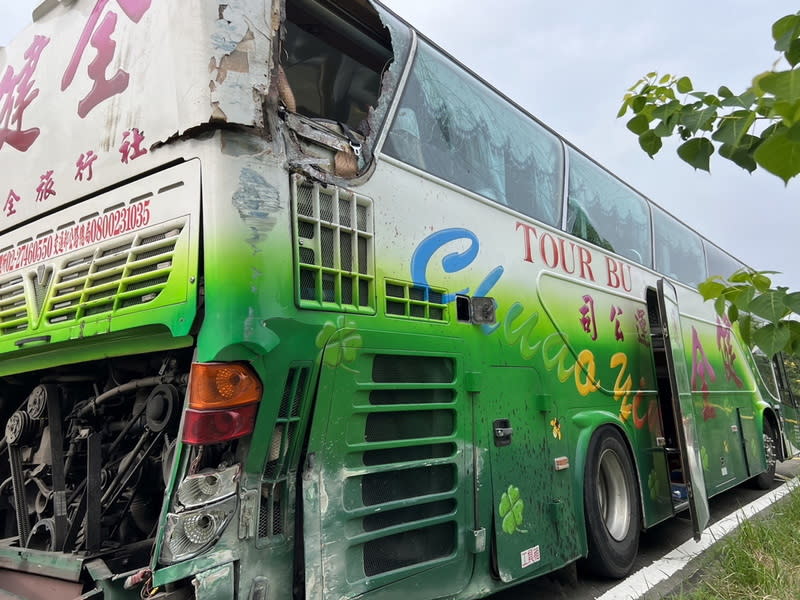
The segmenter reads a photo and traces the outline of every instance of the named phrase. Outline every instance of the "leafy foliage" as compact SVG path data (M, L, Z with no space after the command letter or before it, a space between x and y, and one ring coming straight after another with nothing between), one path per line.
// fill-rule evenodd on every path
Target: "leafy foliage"
M735 273L727 280L715 276L697 286L705 300L713 300L718 314L726 316L733 323L738 322L741 335L744 341L751 346L757 346L766 354L771 356L779 352L790 354L800 354L800 302L800 292L789 293L786 287L772 287L772 280L767 276L775 272L766 271L756 272L742 270Z
M772 27L773 46L781 55L771 70L756 76L748 89L736 95L726 86L719 87L716 94L697 90L689 77L650 72L634 84L625 95L617 117L622 117L630 111L633 115L627 123L627 128L638 137L640 146L651 158L661 150L664 138L676 135L684 142L677 148L678 155L695 169L710 171L710 159L715 149L720 156L751 172L760 167L782 179L786 183L800 172L800 47L800 12L780 18ZM779 68L787 62L789 68Z

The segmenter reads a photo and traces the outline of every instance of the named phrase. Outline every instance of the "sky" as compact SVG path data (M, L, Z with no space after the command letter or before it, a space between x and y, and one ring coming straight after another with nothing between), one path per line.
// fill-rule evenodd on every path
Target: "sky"
M635 137L616 116L624 92L643 75L651 71L690 76L696 88L713 92L722 84L738 93L747 89L753 76L771 68L778 57L772 46L770 28L775 19L797 11L797 3L787 0L756 2L749 0L673 0L667 4L626 0L574 0L567 2L524 0L384 0L386 4L415 27L524 108L665 209L755 269L781 271L774 281L800 291L800 264L794 244L800 240L800 177L789 185L761 170L751 175L715 155L710 174L694 170L675 155L676 141L669 140L653 161L641 150ZM0 46L5 44L30 22L30 14L39 0L5 0L0 8Z

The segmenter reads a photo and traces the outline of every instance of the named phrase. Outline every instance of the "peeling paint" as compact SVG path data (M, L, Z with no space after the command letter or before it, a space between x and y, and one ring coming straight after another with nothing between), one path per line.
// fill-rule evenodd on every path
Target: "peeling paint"
M267 233L272 230L276 223L275 213L281 209L281 205L278 190L273 186L261 175L252 168L246 167L240 171L239 186L232 198L232 203L238 212L245 225L249 228L251 233L246 241L253 247L254 254L259 251L258 244Z
M262 1L248 0L234 4L220 4L218 8L219 17L215 23L215 30L209 35L213 54L209 60L209 77L211 97L212 119L259 127L263 125L263 117L258 99L266 94L268 79L268 68L271 44L271 36L268 19L272 20L272 14ZM255 22L252 15L260 15L261 19Z

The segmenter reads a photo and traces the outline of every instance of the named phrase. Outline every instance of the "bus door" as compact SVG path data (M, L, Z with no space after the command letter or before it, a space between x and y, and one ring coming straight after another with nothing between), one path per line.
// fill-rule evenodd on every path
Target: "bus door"
M698 540L709 519L709 509L700 454L700 441L698 435L684 345L676 290L668 280L660 279L657 283L657 293L648 293L648 307L653 318L651 322L651 344L656 372L664 434L663 447L667 457L674 511L679 512L688 506L693 524L694 538Z
M473 569L474 555L469 539L473 532L472 400L464 389L463 357L450 351L455 345L451 338L425 336L376 334L353 328L334 333L324 350L305 462L301 476L303 556L298 558L305 571L297 575L305 580L307 600L362 598L387 600L415 598L423 588L430 597L456 596L467 584ZM396 338L396 347L386 347Z
M487 369L480 398L479 426L490 429L489 454L491 459L493 530L492 556L495 575L506 582L557 568L576 554L575 531L571 498L571 472L566 465L566 443L556 415L552 414L549 397L536 395L542 388L538 375L533 368L496 366ZM556 456L561 456L561 463L554 462Z
M773 358L773 363L777 384L779 398L781 403L780 408L783 424L784 439L786 446L786 452L784 456L794 456L800 453L800 410L798 410L798 401L800 401L800 360L796 356L780 353Z

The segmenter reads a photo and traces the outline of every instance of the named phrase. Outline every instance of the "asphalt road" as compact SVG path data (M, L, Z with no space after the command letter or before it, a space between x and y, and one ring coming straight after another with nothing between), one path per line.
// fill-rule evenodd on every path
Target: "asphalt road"
M592 600L618 584L617 580L600 579L578 572L574 564L559 572L543 576L505 591L489 596L491 600ZM633 572L651 564L684 542L692 538L691 524L687 518L673 518L641 534L639 552ZM715 522L769 492L769 490L755 490L742 485L710 499L711 523ZM800 472L800 460L796 459L779 463L777 471L781 477L796 477ZM782 482L777 477L774 488Z

